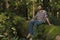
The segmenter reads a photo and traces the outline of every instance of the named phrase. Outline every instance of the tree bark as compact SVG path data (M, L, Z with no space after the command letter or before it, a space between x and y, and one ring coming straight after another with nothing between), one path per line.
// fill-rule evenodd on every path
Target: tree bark
M35 14L34 9L34 0L33 3L33 18L34 16L34 12Z

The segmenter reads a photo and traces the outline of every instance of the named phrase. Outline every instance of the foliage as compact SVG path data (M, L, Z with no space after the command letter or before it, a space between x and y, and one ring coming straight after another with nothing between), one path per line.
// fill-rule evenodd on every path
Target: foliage
M50 22L55 25L60 25L60 19L57 18L53 16L50 17Z
M25 19L32 18L33 15L33 5L34 5L34 11L37 11L37 6L38 4L42 3L42 5L44 0L42 1L42 0L0 0L0 40L18 40L19 39L19 40L25 40L25 38L28 32L28 23L26 21L28 20ZM44 2L47 3L46 5L50 7L50 11L49 11L49 8L48 8L48 12L51 12L51 16L50 13L48 13L50 16L47 16L50 17L49 19L50 19L51 23L54 24L54 25L49 26L49 25L46 25L46 24L45 25L40 25L37 30L34 28L35 31L34 31L34 40L36 40L36 39L44 39L44 40L46 39L46 40L54 40L56 34L60 34L59 30L60 30L60 26L54 26L54 25L60 25L60 0L48 0L52 2L49 2L47 3L47 1ZM57 16L57 12L59 12L59 18L56 17ZM33 3L33 2L35 2ZM47 4L48 4L48 5Z
M13 40L15 37L19 37L20 35L18 34L19 32L17 32L18 29L20 31L20 34L21 34L22 30L24 31L24 29L22 29L24 27L25 19L24 18L22 18L19 16L13 14L13 13L8 13L6 12L6 13L1 13L0 16L1 19L0 19L0 34L2 37L0 37L0 38L2 38L2 40L6 39L7 40L11 38L12 38L11 40ZM22 36L22 35L21 36ZM13 37L13 38L12 38Z
M41 40L55 40L56 35L59 34L60 36L60 32L59 29L60 31L60 26L56 26L52 25L48 26L50 25L43 24L43 25L38 26L38 28L34 30L38 30L33 32L36 32L33 37L34 40L38 40L36 39Z

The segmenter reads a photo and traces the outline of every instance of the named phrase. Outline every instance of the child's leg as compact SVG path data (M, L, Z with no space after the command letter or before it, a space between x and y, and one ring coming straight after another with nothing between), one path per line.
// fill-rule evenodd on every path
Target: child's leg
M29 24L28 28L29 27L28 31L29 29L29 33L27 37L28 39L33 33L33 26L35 21L30 21Z
M38 25L41 25L42 23L43 22L35 21L33 29L33 35L36 36L37 36L37 31L38 33L37 29Z
M29 33L32 34L33 34L33 26L35 22L36 21L30 21L29 24Z

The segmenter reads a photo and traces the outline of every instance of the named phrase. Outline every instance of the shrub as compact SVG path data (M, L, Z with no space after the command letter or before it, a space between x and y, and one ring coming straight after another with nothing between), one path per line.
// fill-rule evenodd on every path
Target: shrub
M60 34L59 29L60 31L60 27L58 26L51 25L51 26L44 24L46 25L43 24L41 25L36 29L38 31L35 31L35 33L33 37L34 40L38 40L36 39L41 40L55 40L55 36L56 34Z
M15 15L12 14L14 13L8 13L10 12L6 13L8 12L4 13L1 13L0 16L1 20L0 18L0 35L4 36L5 37L0 37L0 40L6 40L11 39L9 40L16 39L18 37L19 38L23 36L24 37L25 36L24 31L25 31L24 27L25 23L25 19L19 16Z

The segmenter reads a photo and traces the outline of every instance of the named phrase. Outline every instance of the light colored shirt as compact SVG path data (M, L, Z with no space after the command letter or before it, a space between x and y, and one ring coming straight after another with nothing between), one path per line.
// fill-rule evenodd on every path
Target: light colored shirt
M42 10L38 11L34 18L30 21L32 21L36 20L44 22L46 21L47 13L45 10Z

